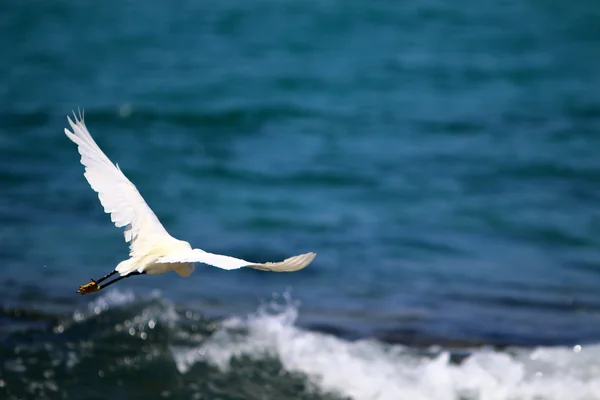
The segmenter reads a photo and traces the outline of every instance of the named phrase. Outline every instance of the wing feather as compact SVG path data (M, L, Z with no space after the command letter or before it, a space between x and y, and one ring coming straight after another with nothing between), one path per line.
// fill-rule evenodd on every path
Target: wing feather
M267 271L280 272L290 272L297 271L306 267L312 262L316 255L316 253L311 252L291 257L279 262L256 263L224 255L209 253L199 249L193 249L161 257L155 262L160 263L188 263L197 262L206 264L226 270L231 270L246 267Z
M72 130L65 129L65 133L69 139L78 145L78 150L81 156L81 162L85 167L84 175L92 188L97 193L105 212L110 214L111 220L117 227L125 227L124 235L126 242L131 242L130 249L134 254L137 243L151 241L154 237L168 234L156 216L147 204L133 183L126 177L118 166L112 163L95 142L88 131L81 113L77 116L73 113L75 121L68 117L68 121Z

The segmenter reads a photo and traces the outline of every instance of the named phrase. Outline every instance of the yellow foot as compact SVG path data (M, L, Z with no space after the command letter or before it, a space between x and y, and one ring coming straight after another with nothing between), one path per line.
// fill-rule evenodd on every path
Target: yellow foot
M92 279L90 283L80 286L78 291L76 292L79 293L83 295L83 294L87 294L95 292L100 290L100 287L96 281Z

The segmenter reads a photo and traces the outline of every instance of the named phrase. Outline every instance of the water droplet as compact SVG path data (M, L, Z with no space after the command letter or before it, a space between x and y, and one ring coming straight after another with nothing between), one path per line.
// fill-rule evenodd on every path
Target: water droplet
M582 346L580 345L576 345L573 347L573 351L576 353L577 353L581 352L582 348Z
M148 323L148 327L151 329L154 329L155 325L156 327L156 322L154 320L150 320Z
M135 330L133 327L128 330L130 331L128 331L131 336L133 336L135 334Z
M105 376L103 375L105 375L103 370L99 370L98 373L99 377L101 377L101 378Z
M73 316L73 319L77 322L79 322L83 320L84 319L84 315L79 311L76 311Z
M142 340L145 340L147 338L147 334L145 332L141 332L140 336Z
M132 113L132 105L128 103L125 103L119 107L119 115L123 118L129 117Z
M55 326L53 330L55 333L59 334L64 332L64 328L63 325L59 324L60 325Z

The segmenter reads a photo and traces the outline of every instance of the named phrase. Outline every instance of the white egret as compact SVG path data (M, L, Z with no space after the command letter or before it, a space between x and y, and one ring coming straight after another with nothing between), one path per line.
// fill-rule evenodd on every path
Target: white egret
M246 267L267 271L282 272L291 272L300 270L310 264L317 254L311 252L291 257L279 262L256 263L224 255L214 254L198 249L193 249L188 242L173 238L166 230L144 200L134 184L127 178L118 166L112 163L95 142L88 131L84 122L83 114L79 113L79 117L73 113L75 121L68 117L72 131L65 129L66 136L78 145L78 150L81 155L81 162L85 167L84 175L92 188L97 193L105 212L110 214L112 222L118 227L125 227L124 233L125 241L130 243L129 258L119 263L114 270L102 278L80 286L78 293L85 294L98 291L126 277L143 274L162 274L173 270L182 277L189 277L194 270L196 263L202 263L228 270ZM103 285L99 284L118 272L119 277Z

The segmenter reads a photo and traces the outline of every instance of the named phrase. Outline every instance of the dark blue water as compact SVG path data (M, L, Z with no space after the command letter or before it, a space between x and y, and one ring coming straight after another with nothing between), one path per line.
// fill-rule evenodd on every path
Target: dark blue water
M131 399L138 398L217 399L599 399L600 386L597 375L600 333L600 3L512 2L275 1L92 2L88 1L10 1L0 4L0 306L1 399ZM66 115L81 106L88 128L102 149L123 169L171 234L205 250L257 261L279 260L308 250L319 253L311 267L290 275L249 270L227 271L200 265L188 280L173 274L128 278L109 291L83 297L74 294L78 286L111 271L129 250L84 178L76 147L65 137ZM268 314L263 305L286 294L285 305Z

